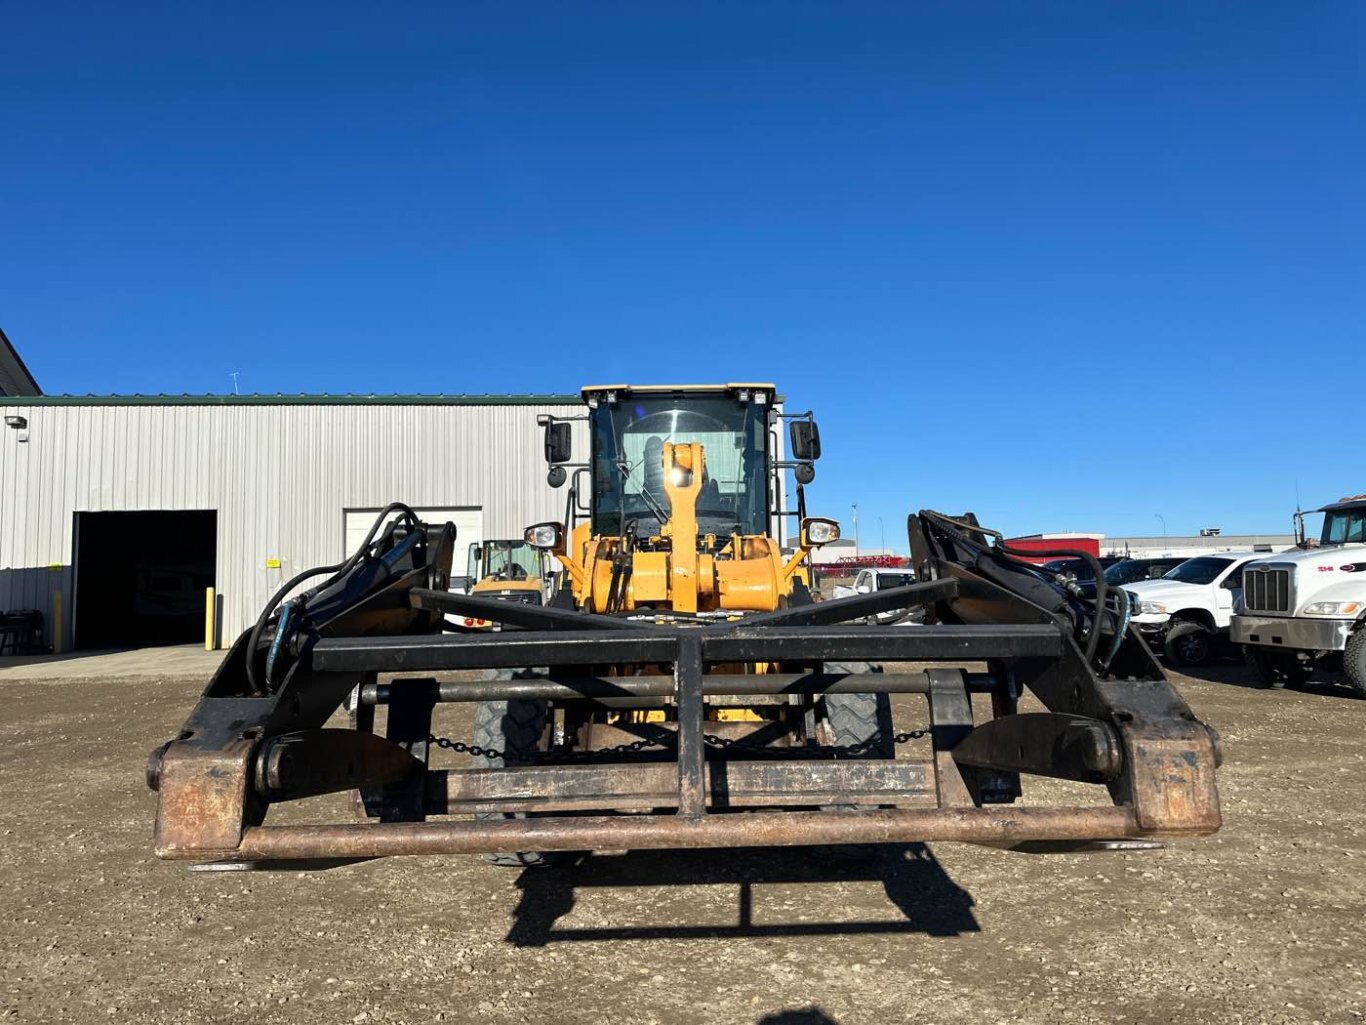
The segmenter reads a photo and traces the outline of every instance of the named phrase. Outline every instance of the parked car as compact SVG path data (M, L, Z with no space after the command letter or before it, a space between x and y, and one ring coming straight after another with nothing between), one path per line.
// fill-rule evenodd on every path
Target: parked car
M915 573L909 569L865 568L858 573L851 585L841 585L834 588L832 596L836 599L909 585L916 582ZM870 617L870 621L885 625L901 622L923 622L923 608L916 607L911 609L892 610Z
M1161 578L1185 560L1185 557L1169 556L1165 557L1130 559L1121 559L1108 566L1103 572L1108 587L1122 587L1145 580ZM1079 578L1079 584L1088 598L1094 598L1096 591L1095 581L1088 575L1085 579Z
M1206 662L1217 649L1227 641L1235 598L1241 594L1243 568L1250 563L1266 558L1268 553L1246 551L1221 553L1187 559L1160 578L1127 585L1125 589L1135 596L1139 604L1133 622L1154 647L1158 647L1173 664L1195 666Z

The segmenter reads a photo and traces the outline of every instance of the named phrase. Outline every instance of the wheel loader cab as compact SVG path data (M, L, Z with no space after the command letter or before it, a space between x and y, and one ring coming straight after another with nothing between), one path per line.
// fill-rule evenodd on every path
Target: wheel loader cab
M584 388L590 444L589 462L577 466L584 493L572 492L570 511L586 498L588 519L572 528L567 546L561 531L532 527L526 537L533 545L550 539L571 583L575 606L602 613L654 610L685 614L776 610L789 604L798 567L813 546L839 536L830 520L812 537L804 528L794 556L783 559L778 528L780 475L786 467L800 468L799 479L808 482L814 475L806 452L791 464L778 460L774 447L780 421L774 387L768 383L707 386L605 386ZM546 417L546 453L552 462L551 483L567 479L558 464L570 460L566 423ZM805 413L793 439L810 450L816 427Z
M466 575L473 583L469 592L480 597L501 599L539 606L544 603L545 554L520 539L497 539L473 543L468 546ZM483 618L466 616L456 623L467 628L487 629L492 627L492 622Z

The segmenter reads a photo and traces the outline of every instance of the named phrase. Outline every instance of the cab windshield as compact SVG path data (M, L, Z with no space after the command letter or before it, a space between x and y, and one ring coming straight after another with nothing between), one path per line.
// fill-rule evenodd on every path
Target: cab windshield
M599 534L620 534L632 528L641 537L657 534L672 512L664 487L663 444L701 443L704 450L704 471L696 508L700 534L766 534L769 505L767 462L767 405L739 401L729 396L664 395L644 397L628 396L615 403L602 402L590 414L593 437L593 530Z
M1232 564L1233 560L1229 559L1208 557L1199 557L1186 560L1168 572L1163 579L1201 585L1210 584L1228 567Z
M518 540L507 540L470 544L468 556L468 575L473 584L486 579L502 581L536 579L540 576L539 551Z
M1150 569L1152 564L1137 560L1123 560L1112 565L1104 570L1104 576L1108 585L1116 586L1134 582L1148 578Z
M1322 531L1321 544L1331 544L1360 543L1366 540L1366 509L1351 509L1330 512L1326 514Z

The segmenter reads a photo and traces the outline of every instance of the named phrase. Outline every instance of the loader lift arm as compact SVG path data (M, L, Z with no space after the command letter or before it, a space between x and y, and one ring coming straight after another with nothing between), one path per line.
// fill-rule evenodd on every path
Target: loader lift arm
M1014 559L971 520L926 512L910 517L908 527L919 583L849 599L705 619L646 613L609 615L521 605L447 592L454 527L429 527L410 516L372 540L320 586L275 608L234 644L179 736L153 753L147 779L159 795L155 850L161 858L252 862L428 853L785 845L956 840L1029 850L1201 835L1219 828L1215 739L1169 684L1117 601L1091 603ZM622 709L668 700L677 715L658 750L637 756L606 751L494 769L433 769L429 764L433 709L444 701L537 700ZM920 694L928 704L928 758L858 758L830 749L714 743L702 716L706 701L728 693L796 703L845 692ZM372 821L313 826L267 825L271 804L357 790ZM1111 806L1056 807L1012 806L1028 776L1052 776L1106 787ZM894 628L856 622L876 613L914 605L927 608L927 626ZM498 633L451 631L444 614L477 615L510 627ZM865 672L838 668L871 661L951 664L922 671ZM436 680L430 674L473 669L523 671L479 680ZM349 695L353 729L325 726ZM1047 712L1019 713L1021 688L1034 692ZM388 710L384 737L374 733L376 707ZM986 662L985 674L950 667L961 662ZM769 672L735 672L742 665L769 665ZM991 706L980 722L972 697ZM381 684L379 673L408 674ZM470 814L507 812L493 821Z

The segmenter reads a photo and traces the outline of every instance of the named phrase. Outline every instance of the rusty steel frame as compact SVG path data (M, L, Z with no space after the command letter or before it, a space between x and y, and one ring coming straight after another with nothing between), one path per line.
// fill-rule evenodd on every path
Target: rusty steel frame
M1083 841L1137 837L1156 839L1189 835L1186 831L1142 830L1130 809L1085 807L1081 808L961 808L903 809L851 812L761 812L720 815L595 816L467 822L437 822L248 828L237 847L220 853L225 859L253 861L368 858L396 855L486 853L513 850L559 851L899 843L929 841L959 841L1006 847L1048 841Z
M152 754L147 781L159 794L155 853L171 859L243 861L369 857L394 854L904 842L946 839L1039 850L1048 845L1205 835L1219 828L1216 738L1170 686L1136 631L1114 632L1108 672L1093 666L1077 641L1096 639L1105 626L1066 596L1054 600L965 535L925 514L910 524L922 584L733 621L618 618L442 596L443 568L406 564L375 593L338 579L327 586L340 615L276 641L245 634L233 646L179 736ZM596 765L511 766L486 770L448 770L429 767L430 716L438 701L543 699L569 706L663 704L672 708L671 749ZM796 761L801 752L718 750L703 743L707 700L750 696L804 703L835 693L921 693L929 707L930 760ZM328 826L265 825L273 803L350 790L358 793L374 822ZM1053 776L1105 786L1113 807L1005 807L1019 796L1021 775ZM824 664L863 661L988 662L987 674L946 667L919 673L832 672ZM546 667L508 681L377 680L377 673L511 668ZM927 601L927 626L889 627L850 623L896 602ZM441 634L441 614L455 608L478 610L513 627L502 632ZM247 669L269 643L285 656L262 692ZM427 815L492 811L531 815L527 818L426 822ZM350 694L355 729L327 729L324 724ZM990 693L993 718L975 722L970 694ZM738 676L735 663L778 663L779 673ZM1025 688L1048 710L1021 716L1015 702ZM389 707L384 737L374 734L375 707ZM857 810L811 811L811 806L862 805Z

